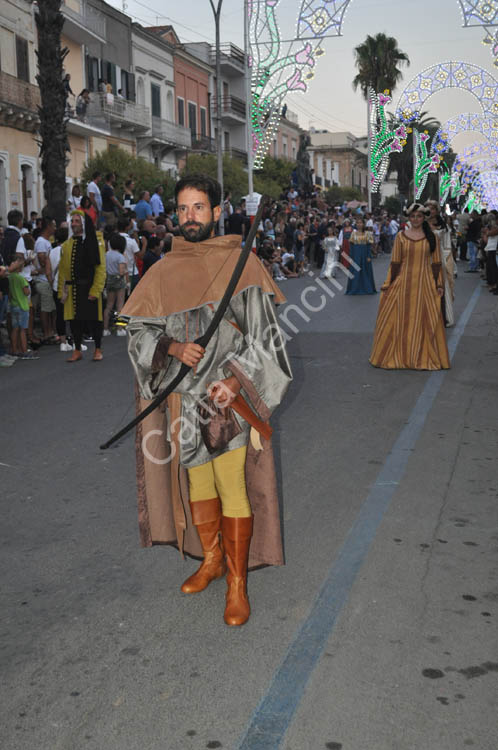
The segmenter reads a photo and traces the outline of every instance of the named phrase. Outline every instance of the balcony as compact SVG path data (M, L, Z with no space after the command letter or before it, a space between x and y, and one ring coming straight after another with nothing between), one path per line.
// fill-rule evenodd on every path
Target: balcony
M67 113L68 117L67 124L67 129L68 133L81 136L96 135L110 135L111 131L109 118L103 112L96 94L94 94L95 101L91 99L85 112L77 114L71 102L68 103Z
M106 42L106 20L104 16L91 11L86 6L85 0L63 0L61 7L61 11L65 19L63 30L63 34L80 44L89 45L96 42Z
M36 131L39 125L38 107L41 103L39 88L0 70L0 124L7 127L11 127L32 132Z
M220 58L221 72L228 77L237 77L245 74L245 54L241 49L230 43L220 45ZM211 64L215 66L216 58L216 49L213 45L211 49L210 60Z
M93 115L98 117L102 116L107 123L112 127L125 130L134 133L144 133L150 129L151 125L150 111L147 107L111 94L97 93L92 94Z
M152 117L152 136L154 140L158 141L166 146L168 145L185 149L191 148L192 138L190 129L176 124L170 121L156 117Z
M214 139L207 136L196 135L192 134L191 150L195 151L211 153L216 153L216 143Z
M244 124L246 121L246 105L245 101L232 95L223 96L221 100L221 112L222 120L230 124L237 125ZM213 120L216 116L216 97L213 100Z

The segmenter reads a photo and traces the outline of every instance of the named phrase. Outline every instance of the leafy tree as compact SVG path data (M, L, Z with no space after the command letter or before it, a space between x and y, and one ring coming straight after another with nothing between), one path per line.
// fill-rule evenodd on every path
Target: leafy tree
M399 66L404 65L410 66L410 61L408 55L399 49L397 40L393 37L389 37L382 33L380 33L373 37L368 35L365 41L354 49L355 62L358 72L353 81L353 88L356 90L360 88L366 101L368 97L368 87L372 86L377 93L386 90L392 91L401 79L403 74Z
M295 164L286 160L266 157L262 170L254 174L254 188L257 193L268 194L272 199L277 199L284 190L288 187L291 174ZM247 171L242 162L225 154L223 160L223 175L224 189L230 192L234 202L238 202L242 196L246 195L248 191L248 182ZM188 154L186 165L181 174L183 176L190 173L201 172L217 179L217 161L215 156L210 154Z
M70 150L66 129L66 97L63 82L63 63L69 49L61 47L61 33L65 18L60 11L61 0L45 0L36 6L35 19L38 35L38 48L36 52L38 63L38 73L36 77L41 96L39 142L44 193L46 204L46 212L59 223L66 219L66 176L67 154Z
M116 188L119 195L123 190L125 182L129 179L135 180L135 198L143 190L153 191L156 186L160 184L164 187L164 197L169 200L174 194L175 181L173 177L142 157L135 157L124 149L118 148L96 153L94 157L88 161L81 174L81 180L83 187L90 181L93 172L99 171L104 175L109 172L115 172L117 179Z
M389 214L399 215L402 210L402 203L399 197L389 196L384 200L383 207L387 212Z
M341 205L345 201L350 201L354 200L363 201L364 197L359 189L354 187L341 187L334 185L322 194L323 197L330 207Z

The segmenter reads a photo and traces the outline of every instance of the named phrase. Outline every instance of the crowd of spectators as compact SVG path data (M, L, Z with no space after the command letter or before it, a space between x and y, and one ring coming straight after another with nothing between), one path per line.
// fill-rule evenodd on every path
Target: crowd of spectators
M85 212L102 232L106 247L106 266L107 276L104 311L104 336L109 336L113 330L124 336L124 332L114 325L125 300L141 278L170 248L174 236L180 234L174 205L163 200L163 188L158 184L153 192L143 191L136 197L133 178L126 180L123 195L116 195L116 175L95 172L83 193L79 186L74 186L68 204L68 221L57 227L51 218L32 211L28 219L17 209L9 211L7 226L0 229L0 366L8 367L18 360L38 360L40 346L58 345L62 351L70 351L73 345L67 332L57 288L57 272L62 243L68 238L70 212L78 209ZM373 238L372 257L390 253L397 232L404 227L404 219L379 209L370 214L362 204L330 207L318 193L304 195L291 186L274 202L266 207L256 235L255 250L274 280L281 282L297 278L312 269L322 273L327 263L327 248L335 248L338 263L348 266L349 238L361 216ZM455 260L469 261L468 273L480 273L492 293L497 294L498 269L497 265L498 211L480 214L474 212L447 215ZM244 199L233 205L230 193L225 193L222 215L225 233L239 234L243 243L251 225Z

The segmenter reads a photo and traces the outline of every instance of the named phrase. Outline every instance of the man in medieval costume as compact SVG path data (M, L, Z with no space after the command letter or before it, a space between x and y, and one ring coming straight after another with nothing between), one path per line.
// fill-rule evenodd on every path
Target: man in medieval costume
M220 184L205 175L190 175L177 183L175 192L181 237L174 238L172 250L140 281L121 313L128 320L129 354L137 377L139 410L143 408L174 379L183 363L192 368L167 400L167 409L157 408L139 424L137 432L137 468L141 541L144 546L160 543L174 544L184 553L203 558L200 568L183 583L182 592L191 594L203 591L210 582L227 574L225 621L230 626L244 625L251 613L247 594L247 569L267 564L283 564L283 557L276 483L268 419L285 394L292 377L276 317L275 304L285 300L255 254L251 252L223 318L205 349L194 341L208 329L240 256L240 236L215 237L215 227L221 212Z
M64 305L64 320L69 321L74 342L75 348L67 362L73 363L81 360L83 356L81 351L84 332L90 332L95 344L94 361L101 361L103 357L101 349L101 340L103 328L102 295L106 279L105 247L102 234L96 232L91 218L80 209L71 212L71 232L69 238L63 243L58 271L58 295Z

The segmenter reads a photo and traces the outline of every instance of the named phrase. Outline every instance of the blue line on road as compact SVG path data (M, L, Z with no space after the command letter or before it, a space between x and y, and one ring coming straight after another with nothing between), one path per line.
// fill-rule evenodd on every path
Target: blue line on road
M348 598L357 574L361 567L398 485L404 474L409 458L445 376L445 371L438 371L431 374L411 413L407 423L400 433L357 517L336 560L333 564L308 616L292 641L281 664L275 673L267 692L256 709L247 728L237 744L237 750L278 750L298 707L308 681L319 659L341 611ZM448 344L451 358L455 352L466 325L477 302L481 290L479 286L474 292L451 335Z

